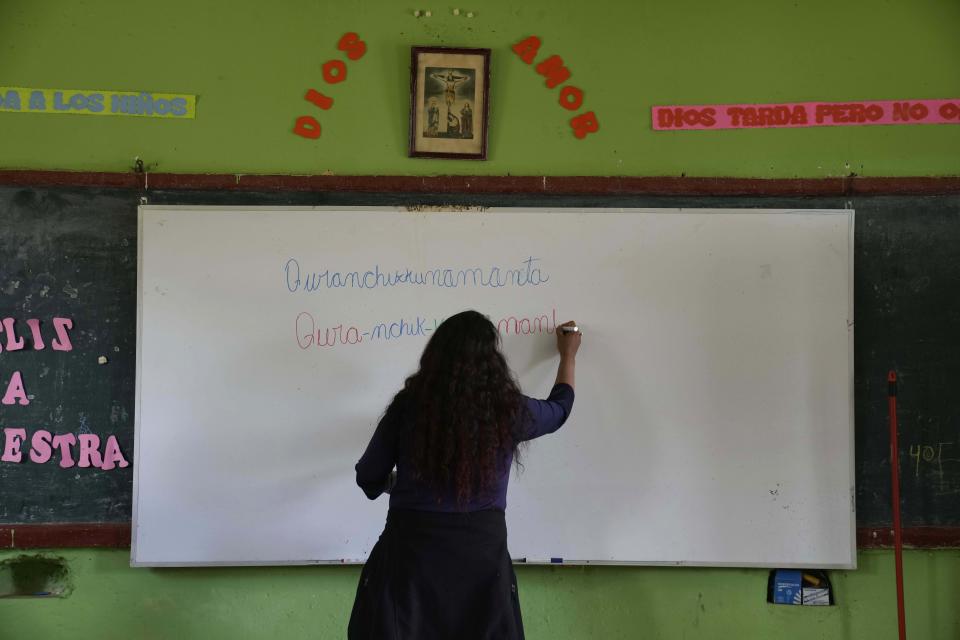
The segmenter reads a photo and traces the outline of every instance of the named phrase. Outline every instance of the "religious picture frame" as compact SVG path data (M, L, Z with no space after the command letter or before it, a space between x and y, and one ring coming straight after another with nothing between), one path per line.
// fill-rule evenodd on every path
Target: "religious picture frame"
M490 49L431 47L411 47L411 95L409 135L409 157L486 160L487 150L488 100Z

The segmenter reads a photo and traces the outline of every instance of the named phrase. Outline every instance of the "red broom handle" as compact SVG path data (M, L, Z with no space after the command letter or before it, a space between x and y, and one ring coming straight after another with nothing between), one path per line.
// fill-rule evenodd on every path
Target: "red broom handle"
M906 640L903 576L902 555L902 536L900 502L899 450L897 436L897 377L895 371L890 370L888 374L888 397L890 432L890 453L892 480L892 495L895 559L899 640Z

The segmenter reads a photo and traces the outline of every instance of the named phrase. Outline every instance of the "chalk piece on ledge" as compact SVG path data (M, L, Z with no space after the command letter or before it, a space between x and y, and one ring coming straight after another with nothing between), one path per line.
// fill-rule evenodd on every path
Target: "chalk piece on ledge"
M454 14L452 15L459 16L460 14L460 9L456 8L454 8L452 12Z
M475 14L472 12L467 12L466 17L469 18L473 18Z
M102 365L107 364L108 360L105 356L102 355L98 357L98 364Z
M426 10L424 14L426 17L430 17L432 16L432 12L430 10Z

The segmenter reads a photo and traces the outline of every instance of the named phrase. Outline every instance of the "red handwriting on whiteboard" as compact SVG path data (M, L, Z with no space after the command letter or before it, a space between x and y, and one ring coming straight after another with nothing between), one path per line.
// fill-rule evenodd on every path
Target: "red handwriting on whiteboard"
M536 72L545 77L547 88L555 88L561 85L571 77L571 73L559 55L552 55L543 60L535 66ZM589 134L598 131L599 123L594 111L587 111L573 117L570 121L570 125L576 138L583 139ZM570 111L578 111L582 105L584 100L584 91L578 87L568 84L561 87L558 98L560 106ZM541 39L536 36L531 36L513 45L512 49L527 65L532 64L541 46Z
M366 44L356 33L348 32L340 38L337 47L351 61L359 60L366 52ZM330 59L323 64L321 69L323 78L326 83L332 85L342 83L347 77L347 65L340 59ZM321 134L321 126L318 120L310 115L303 115L297 118L293 131L304 138L313 139L319 138ZM333 105L334 99L315 89L310 88L303 98L321 110L329 110Z
M319 326L316 318L310 312L301 312L295 318L295 334L298 347L304 350L314 347L334 347L340 345L356 345L366 342L388 342L402 338L418 337L429 337L444 320L417 315L410 318L398 317L384 320L363 328L341 322L334 326ZM548 334L555 333L557 325L557 312L553 308L550 313L535 314L529 317L510 315L499 319L496 323L497 332L502 336Z

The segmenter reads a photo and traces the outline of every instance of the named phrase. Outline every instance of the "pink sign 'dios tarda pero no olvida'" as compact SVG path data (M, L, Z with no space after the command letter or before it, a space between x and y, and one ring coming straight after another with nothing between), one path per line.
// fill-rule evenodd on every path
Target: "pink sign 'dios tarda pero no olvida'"
M915 124L960 124L960 99L940 100L859 101L849 102L810 102L766 104L688 105L652 106L652 126L654 130L714 130L727 129L838 126Z

